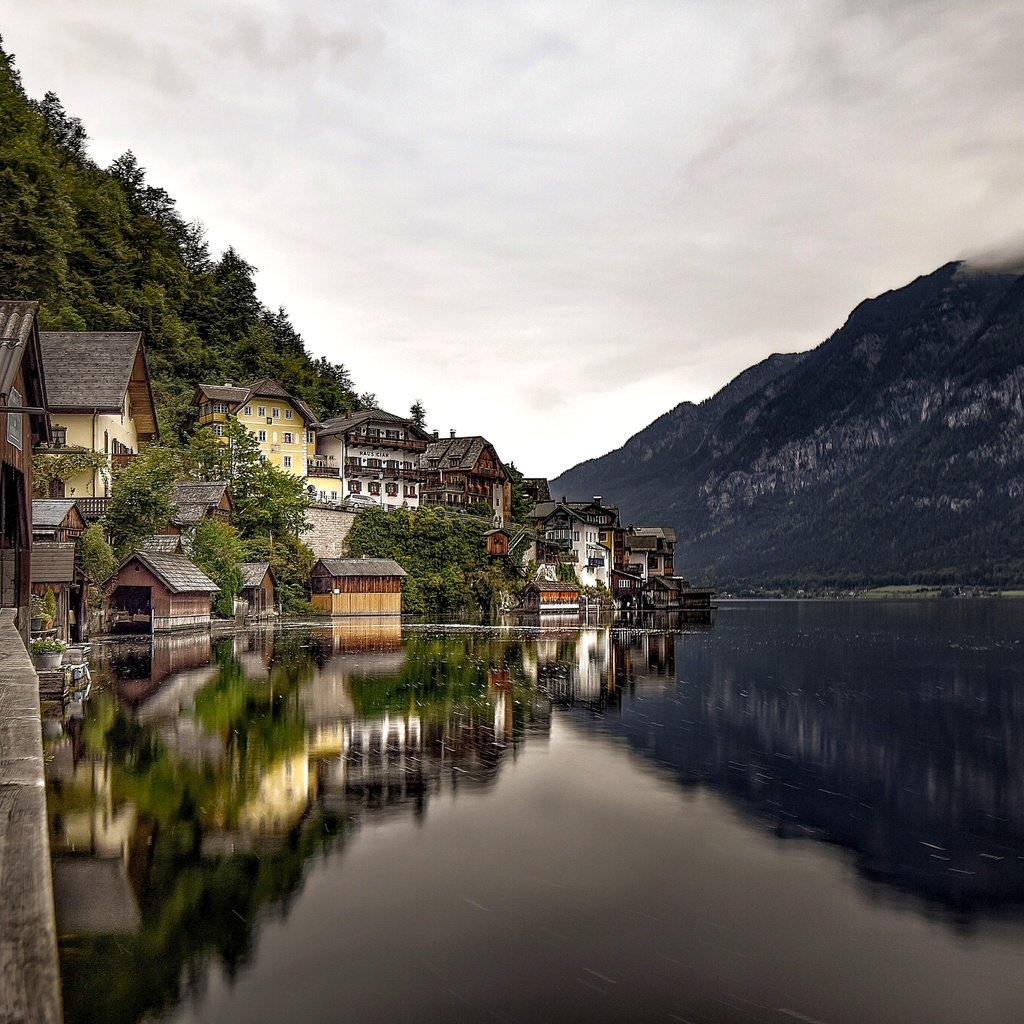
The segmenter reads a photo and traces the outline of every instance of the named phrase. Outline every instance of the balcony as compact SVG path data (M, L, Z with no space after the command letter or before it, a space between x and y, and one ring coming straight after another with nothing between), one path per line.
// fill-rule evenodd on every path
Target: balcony
M321 462L309 461L307 468L307 476L319 478L340 478L340 470L338 466L334 466Z
M388 438L355 432L349 432L344 435L344 439L347 446L357 446L365 448L388 449L401 450L422 453L427 449L427 442L411 439L400 439Z

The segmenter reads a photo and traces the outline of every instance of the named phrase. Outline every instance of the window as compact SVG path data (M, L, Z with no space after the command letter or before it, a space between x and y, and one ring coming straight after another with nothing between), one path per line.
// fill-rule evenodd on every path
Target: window
M266 407L259 406L257 410L259 417L266 417Z
M578 531L574 531L573 534L573 540L577 542L580 541L580 532Z
M7 417L7 440L10 445L20 451L22 451L24 414L20 413L9 413ZM17 389L12 387L9 392L8 404L12 406L21 406L22 402L21 394Z
M224 437L224 427L220 424L215 424L212 428L214 435L218 437Z
M267 441L267 432L261 428L257 433L257 438L259 442L264 443Z
M282 433L282 442L286 444L292 444L294 436L292 432L286 431Z
M285 411L285 418L290 420L293 416L292 410L290 408L286 408Z
M65 447L67 443L67 427L53 427L52 430L53 447ZM12 399L11 404L13 404L14 400L12 391Z
M248 416L252 416L252 409L251 405L246 405L243 410L244 415Z
M271 413L272 417L276 418L280 418L280 409L274 406Z
M416 489L414 485L409 485L405 487L404 493L405 497L410 498L416 498Z
M394 483L387 483L385 487L386 493L389 496L394 497L398 495L399 491L398 485Z
M309 430L306 434L306 443L311 445L315 443L315 433Z
M375 482L370 482L368 489L370 494L375 496L380 494L381 489L380 484Z
M331 493L331 499L335 501L338 499L338 493L336 490L332 490Z
M292 468L292 456L286 454L283 458L283 468Z
M349 480L348 484L349 492L353 494L361 493L362 487L361 481L357 480Z

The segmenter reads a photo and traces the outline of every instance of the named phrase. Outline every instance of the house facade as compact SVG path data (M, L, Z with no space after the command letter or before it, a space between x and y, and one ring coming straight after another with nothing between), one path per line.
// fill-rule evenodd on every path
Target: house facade
M212 598L218 591L217 585L183 555L141 550L130 555L104 585L108 594L107 607L107 620L114 630L151 633L182 629L208 627L210 623Z
M419 464L431 437L412 421L378 409L343 414L316 425L316 455L310 460L306 490L312 499L327 502L349 501L353 504L375 505L388 509L419 507L424 476Z
M311 572L311 602L318 611L334 616L351 615L401 615L402 581L407 574L393 559L373 558L351 558L345 559L321 558Z
M141 332L130 332L40 332L40 338L52 432L51 442L40 451L57 457L80 451L102 453L105 457L101 466L67 474L53 482L48 498L102 499L110 495L113 471L130 463L142 446L159 440L157 417ZM82 511L90 518L88 506L83 504Z
M31 577L32 525L32 454L35 447L50 440L43 365L37 323L38 303L27 301L0 301L0 607L17 609L18 628L25 640L28 636Z
M421 456L420 467L424 474L423 503L440 504L450 509L468 511L482 501L492 508L496 524L500 526L509 518L511 507L511 477L490 442L480 436L457 437L453 430L447 439L434 438Z
M306 477L309 459L316 451L315 423L316 417L309 405L292 395L280 384L271 378L264 378L247 385L235 386L229 382L222 385L204 384L198 388L193 398L193 404L197 409L197 421L200 426L208 427L218 436L223 436L229 419L233 417L255 437L262 455L273 466L296 477Z
M602 586L610 589L615 556L615 536L619 521L618 508L603 503L599 496L588 502L570 502L564 498L555 502L543 502L534 506L533 519L537 533L535 558L538 563L567 563L572 566L580 583L587 586Z
M79 570L76 555L76 542L85 530L86 524L73 499L37 499L32 502L33 532L32 575L32 592L42 597L50 590L55 596L57 613L53 621L61 639L78 642L83 639L87 605L87 583Z

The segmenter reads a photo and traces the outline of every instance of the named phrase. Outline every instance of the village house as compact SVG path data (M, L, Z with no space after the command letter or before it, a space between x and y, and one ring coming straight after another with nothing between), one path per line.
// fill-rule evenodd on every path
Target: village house
M153 633L170 630L208 627L211 620L211 599L220 588L184 555L141 550L130 555L104 585L107 595L107 622L114 630Z
M306 403L290 394L281 384L271 378L264 378L247 385L235 386L228 382L222 385L204 384L199 386L193 398L193 405L197 407L198 426L209 427L218 437L224 437L229 418L233 417L256 438L261 453L270 465L299 478L307 476L307 463L316 450L315 424L316 416Z
M397 615L401 613L402 580L407 574L393 559L365 558L320 558L311 572L311 602L318 611L332 615Z
M43 365L37 323L38 303L31 301L0 301L0 607L18 609L17 623L24 640L28 637L31 578L32 522L32 456L34 447L50 440Z
M540 564L569 563L573 568L580 583L586 586L603 586L610 589L615 555L615 535L619 522L617 507L604 504L599 495L589 502L569 501L564 497L558 502L541 502L534 506L532 516L537 533L535 559Z
M527 584L522 593L520 607L521 611L532 614L553 613L563 614L579 612L580 589L576 585L559 581L537 580Z
M349 412L316 425L316 455L311 459L308 471L307 490L311 498L324 502L348 501L352 504L376 505L388 509L403 507L416 508L420 503L420 486L424 475L419 466L420 457L427 449L430 436L412 421L378 409Z
M49 497L75 497L86 520L91 522L105 511L105 498L110 494L113 470L126 466L140 452L140 447L159 440L159 429L141 331L127 332L43 332L39 335L44 367L48 408L51 415L52 439L43 452L57 457L77 452L103 453L102 465L68 473L52 482Z
M243 563L239 566L242 576L242 587L239 594L240 599L248 604L248 617L265 618L273 615L276 601L276 579L268 562L256 562L254 563Z
M422 499L424 503L440 504L450 509L468 511L482 501L491 507L496 524L500 526L510 517L511 503L511 477L490 442L480 436L457 437L453 429L447 439L438 439L436 430L433 439L421 457L420 466L424 473L424 478Z
M76 556L76 542L87 526L73 499L37 499L32 502L33 551L32 556L32 594L42 597L50 590L54 593L57 613L52 623L61 639L75 641L84 639L83 627L86 620L87 584L79 572Z

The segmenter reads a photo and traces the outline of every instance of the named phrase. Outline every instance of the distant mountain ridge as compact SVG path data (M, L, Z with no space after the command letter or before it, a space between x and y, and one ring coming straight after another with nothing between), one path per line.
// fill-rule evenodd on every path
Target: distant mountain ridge
M694 579L788 585L909 581L1008 584L1024 579L1024 275L978 271L961 263L950 263L906 286L860 303L839 330L811 352L771 357L745 371L704 403L681 403L607 455L577 465L551 482L552 493L578 499L598 494L619 505L624 523L673 525L680 537L677 568Z

